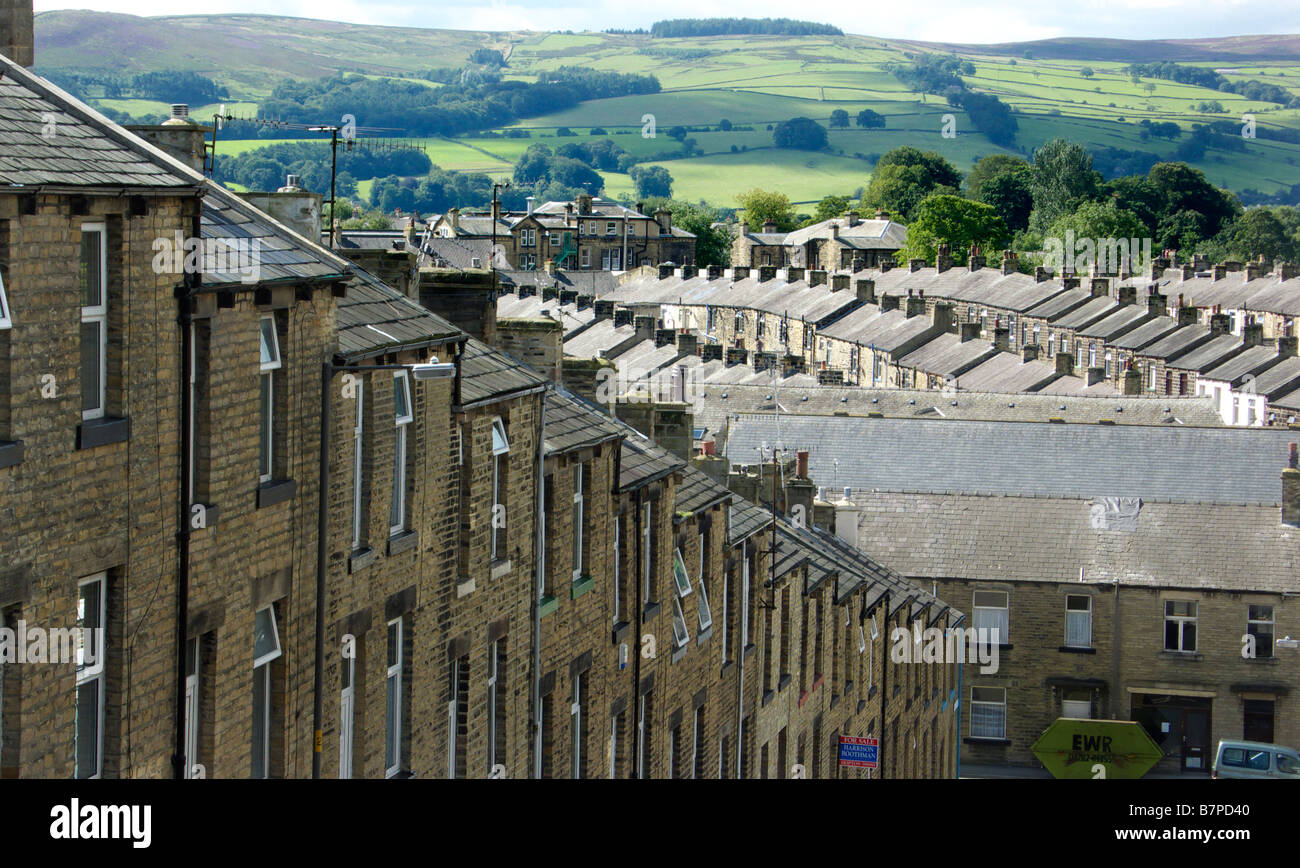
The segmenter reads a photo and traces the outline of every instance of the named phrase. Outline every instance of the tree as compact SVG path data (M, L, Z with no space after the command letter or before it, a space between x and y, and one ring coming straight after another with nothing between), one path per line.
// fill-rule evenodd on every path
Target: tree
M849 116L847 111L842 109L836 109L831 114L829 123L832 128L847 128L849 125Z
M1073 212L1060 216L1048 230L1047 235L1053 238L1065 238L1067 231L1072 231L1075 238L1108 239L1125 239L1145 236L1145 225L1133 213L1120 209L1112 199L1107 202L1085 201Z
M1092 67L1088 66L1085 66L1080 69L1080 75L1085 78L1092 78L1095 73Z
M1026 229L1033 205L1032 194L1032 169L1026 160L1008 155L991 155L981 159L967 177L966 184L971 198L990 206L1005 219L1011 229L1018 232Z
M1232 194L1211 184L1202 171L1181 163L1158 163L1148 172L1148 181L1161 195L1160 224L1173 220L1173 215L1187 210L1200 216L1200 238L1208 238L1219 233L1240 211L1240 206ZM1186 243L1185 229L1193 222L1182 217L1178 229L1165 236L1159 228L1158 244L1161 248L1176 247L1174 236Z
M629 174L634 183L637 196L642 198L655 197L671 198L672 192L672 178L667 169L661 166L633 166Z
M1091 157L1082 146L1062 139L1057 139L1034 151L1031 189L1034 206L1029 223L1030 227L1043 232L1063 215L1074 211L1082 201L1096 199L1102 178L1093 168Z
M880 128L885 128L886 124L886 119L884 115L869 109L863 109L856 114L856 125L861 128L867 129Z
M829 195L818 202L808 225L833 219L843 215L849 210L849 198L841 196Z
M885 153L876 164L874 172L861 200L861 210L868 212L880 209L888 211L894 216L909 221L915 216L916 208L925 197L935 192L956 193L962 175L938 153L922 151L910 146L902 146Z
M730 131L732 128L732 122L726 118L722 118L719 122L718 127L720 131Z
M918 205L916 216L908 226L907 244L899 258L919 258L934 262L939 244L946 243L958 256L975 244L986 251L1004 248L1010 241L1011 233L1005 222L991 206L965 199L958 195L936 194L928 197Z
M1223 233L1227 248L1232 258L1240 260L1254 260L1262 255L1266 263L1278 259L1293 260L1300 257L1300 240L1293 235L1275 210L1266 208L1251 208L1233 222ZM1295 213L1296 208L1286 209Z
M795 216L793 204L785 194L761 190L757 188L737 195L736 200L746 220L754 231L758 231L763 224L770 221L776 224L777 231L788 232L795 228Z
M826 129L811 119L802 116L778 123L775 128L773 139L776 146L782 148L808 150L821 150L827 146L827 136Z

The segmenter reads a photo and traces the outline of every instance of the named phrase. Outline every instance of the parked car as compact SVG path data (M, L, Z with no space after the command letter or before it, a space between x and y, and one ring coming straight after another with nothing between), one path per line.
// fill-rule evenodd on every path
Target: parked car
M1211 778L1279 778L1300 780L1300 754L1294 749L1280 745L1242 741L1220 740L1212 767Z

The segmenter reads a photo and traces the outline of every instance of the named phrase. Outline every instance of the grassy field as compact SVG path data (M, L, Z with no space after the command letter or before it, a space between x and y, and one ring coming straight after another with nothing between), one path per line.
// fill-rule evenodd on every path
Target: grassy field
M690 133L703 155L663 161L679 198L730 204L738 192L757 186L778 190L803 203L834 192L846 196L867 182L874 157L902 144L940 152L964 172L981 155L1005 151L974 130L966 117L937 97L910 93L890 73L886 64L908 61L908 52L936 48L866 36L820 37L715 37L659 40L644 35L456 31L370 27L267 16L227 15L155 19L60 10L37 15L38 54L51 66L75 67L93 57L94 63L124 71L188 69L211 75L230 89L235 114L250 115L276 82L350 71L414 81L422 69L462 65L475 47L499 47L508 57L507 77L531 81L563 65L653 75L663 86L659 94L592 101L546 116L519 121L531 138L420 139L435 166L504 176L531 142L557 145L588 140L588 129L602 126L617 144L642 158L679 148L665 133L675 125L700 127ZM1300 91L1300 54L1296 37L1236 37L1183 43L1068 39L1027 45L957 47L977 70L965 80L975 89L995 94L1015 110L1020 130L1014 151L1023 155L1059 136L1096 148L1111 147L1172 156L1180 141L1141 140L1139 121L1174 121L1187 130L1192 124L1254 116L1260 127L1300 129L1300 112L1213 90L1159 80L1131 81L1118 58L1165 59L1212 68L1233 80L1257 79ZM1227 188L1273 191L1300 181L1300 146L1256 139L1242 152L1210 151L1195 165ZM836 108L854 115L865 107L888 116L886 130L831 130L828 151L815 154L773 150L768 125L799 115L826 123ZM136 114L167 112L162 102L115 100L104 105ZM219 154L238 154L272 141L236 137L219 142ZM606 193L631 192L628 176L610 172ZM945 114L956 117L957 138L939 135ZM655 138L642 136L646 114L654 116ZM1225 112L1209 115L1197 107L1214 100ZM722 118L751 130L717 130ZM554 136L561 125L579 133L574 139ZM216 106L193 108L197 118L210 117Z

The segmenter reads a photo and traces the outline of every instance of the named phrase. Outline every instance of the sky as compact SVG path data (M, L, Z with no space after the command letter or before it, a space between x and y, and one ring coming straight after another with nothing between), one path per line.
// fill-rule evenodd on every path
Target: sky
M747 0L742 4L712 0L656 0L652 3L574 2L570 0L457 0L453 2L395 2L391 0L280 0L271 14L369 24L475 30L596 30L646 27L661 19L712 17L794 17L836 25L846 33L926 41L982 43L1043 39L1061 36L1140 39L1163 38L1198 38L1253 34L1300 33L1300 3L1290 0L1077 0L1054 4L1036 0L911 0L905 3L867 3L860 0L828 0L795 10L787 0ZM57 9L86 9L148 16L177 15L176 0L35 0L36 13ZM208 14L271 12L265 0L209 0L193 6Z

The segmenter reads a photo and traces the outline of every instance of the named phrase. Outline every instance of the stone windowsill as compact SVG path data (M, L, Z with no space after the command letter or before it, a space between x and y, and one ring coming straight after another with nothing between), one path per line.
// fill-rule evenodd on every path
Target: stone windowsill
M1008 739L985 738L979 737L963 737L962 742L968 744L977 745L1000 746L1010 746L1012 742Z
M491 567L491 579L495 580L505 575L511 571L512 567L512 562L508 559L499 559L492 562Z
M644 605L642 619L643 623L647 623L661 612L661 604L657 602L650 602Z
M217 518L221 518L221 509L217 509L217 504L211 503L190 503L190 530L202 530L205 528L214 528L217 524ZM203 525L197 527L194 525L195 507L203 507Z
M415 548L418 542L418 531L412 530L406 530L390 537L387 542L387 550L386 554L390 557Z
M128 441L130 434L130 420L126 417L102 417L97 419L83 421L77 428L76 446L77 450L88 449L109 444Z
M0 468L5 468L18 465L23 461L25 449L24 441L0 441Z
M476 589L475 578L471 577L462 581L458 581L457 586L457 595L458 599L463 598L473 593Z
M355 573L374 563L377 558L377 554L373 548L366 547L355 551L349 556L349 573Z
M271 506L291 500L296 494L296 482L290 478L285 480L273 480L260 484L257 489L257 508L259 509Z
M735 661L730 660L723 663L719 673L720 677L725 676L731 669L735 667Z
M671 656L671 662L675 663L684 658L689 648L689 642L680 646L676 647Z
M558 609L558 598L553 595L544 595L539 602L539 618L544 617L554 612Z
M700 645L711 637L712 633L712 626L699 631L696 636L696 644Z
M619 622L614 625L612 635L612 644L617 645L625 641L630 633L631 623L625 620Z
M1059 652L1063 653L1086 654L1094 655L1097 653L1096 648L1092 647L1072 646L1063 646L1065 645L1059 647Z
M761 701L761 707L766 707L772 700L775 696L775 692L771 690L767 690L763 695Z
M1279 663L1279 658L1275 656L1258 656L1247 658L1244 658L1250 662L1258 664L1275 665Z
M867 700L859 700L857 707L857 713L861 713L865 708L867 704Z
M570 588L570 599L575 600L594 589L595 586L593 577L589 575L581 575L573 579Z
M780 675L777 687L778 692L784 690L792 681L792 676L787 673Z
M1166 649L1161 652L1164 657L1176 660L1181 660L1189 662L1200 662L1203 658L1201 653L1193 651L1179 651Z

